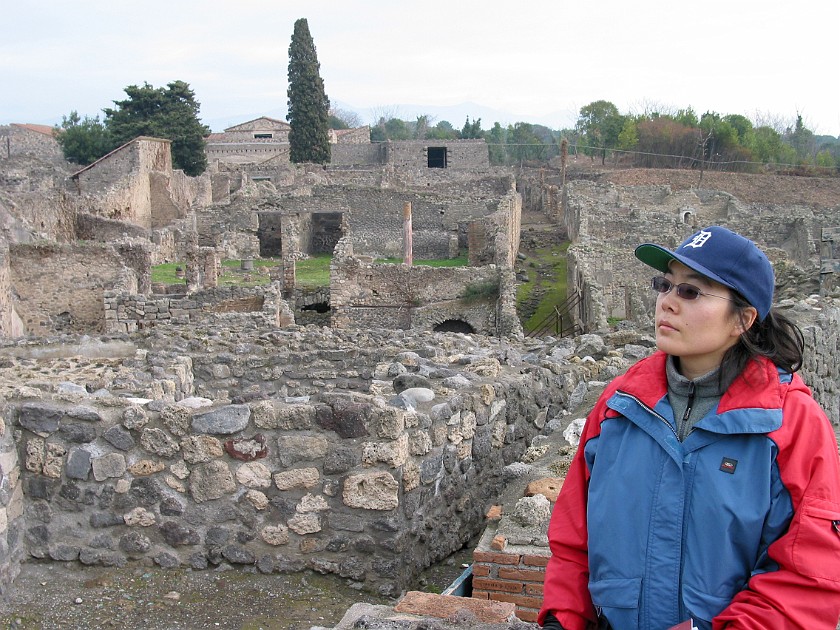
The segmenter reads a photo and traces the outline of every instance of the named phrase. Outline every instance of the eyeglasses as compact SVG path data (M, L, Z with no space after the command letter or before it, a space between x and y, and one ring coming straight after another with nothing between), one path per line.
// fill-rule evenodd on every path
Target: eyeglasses
M663 276L654 276L651 281L651 286L653 290L663 295L669 293L672 289L676 289L677 296L686 300L695 300L702 296L707 296L732 301L732 298L708 293L702 291L697 287L691 284L685 283L675 284Z

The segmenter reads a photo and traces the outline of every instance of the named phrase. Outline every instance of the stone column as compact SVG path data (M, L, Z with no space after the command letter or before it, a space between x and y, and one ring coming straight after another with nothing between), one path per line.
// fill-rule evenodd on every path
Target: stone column
M411 215L412 209L411 202L405 202L403 209L404 235L404 253L403 260L404 264L411 266L413 262L412 225L412 220Z

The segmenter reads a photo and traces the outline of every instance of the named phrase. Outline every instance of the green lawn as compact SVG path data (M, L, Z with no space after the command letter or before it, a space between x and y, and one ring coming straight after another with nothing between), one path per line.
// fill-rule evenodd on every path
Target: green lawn
M260 269L280 266L282 261L278 258L269 258L265 259L254 259L254 270L249 272L242 271L240 259L223 260L221 264L222 268L219 282L219 286L255 286L269 284L270 278L268 273L259 273ZM319 254L306 259L296 261L296 281L298 285L308 287L329 286L329 270L331 254ZM184 284L184 279L176 276L176 267L185 268L184 262L176 262L154 266L151 271L152 283L177 284Z

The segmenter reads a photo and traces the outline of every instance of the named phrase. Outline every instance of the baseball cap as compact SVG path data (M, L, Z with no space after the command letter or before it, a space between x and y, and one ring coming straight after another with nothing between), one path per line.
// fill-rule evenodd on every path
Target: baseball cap
M644 263L664 273L668 272L670 261L676 260L697 272L737 292L752 306L756 308L759 320L763 321L772 307L775 280L772 264L754 242L726 228L719 226L711 226L700 230L689 237L674 251L649 243L640 244L635 250L635 256Z

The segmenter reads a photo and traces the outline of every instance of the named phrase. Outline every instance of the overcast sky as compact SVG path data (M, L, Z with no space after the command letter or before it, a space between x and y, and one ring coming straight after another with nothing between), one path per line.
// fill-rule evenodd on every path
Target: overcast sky
M316 46L326 91L335 106L360 112L362 124L383 113L410 119L425 108L472 103L486 130L497 118L505 124L521 120L557 128L572 127L582 106L599 99L613 102L621 112L672 111L691 106L697 113L742 114L760 122L793 122L798 111L809 128L819 134L840 136L840 89L837 38L840 10L839 0L706 0L700 3L677 0L527 0L516 2L457 0L141 0L7 0L0 14L0 122L55 124L72 111L93 117L125 96L125 86L147 82L159 88L176 79L189 83L201 105L201 119L215 130L262 115L285 118L289 43L296 18L306 17ZM449 120L460 129L464 119Z

